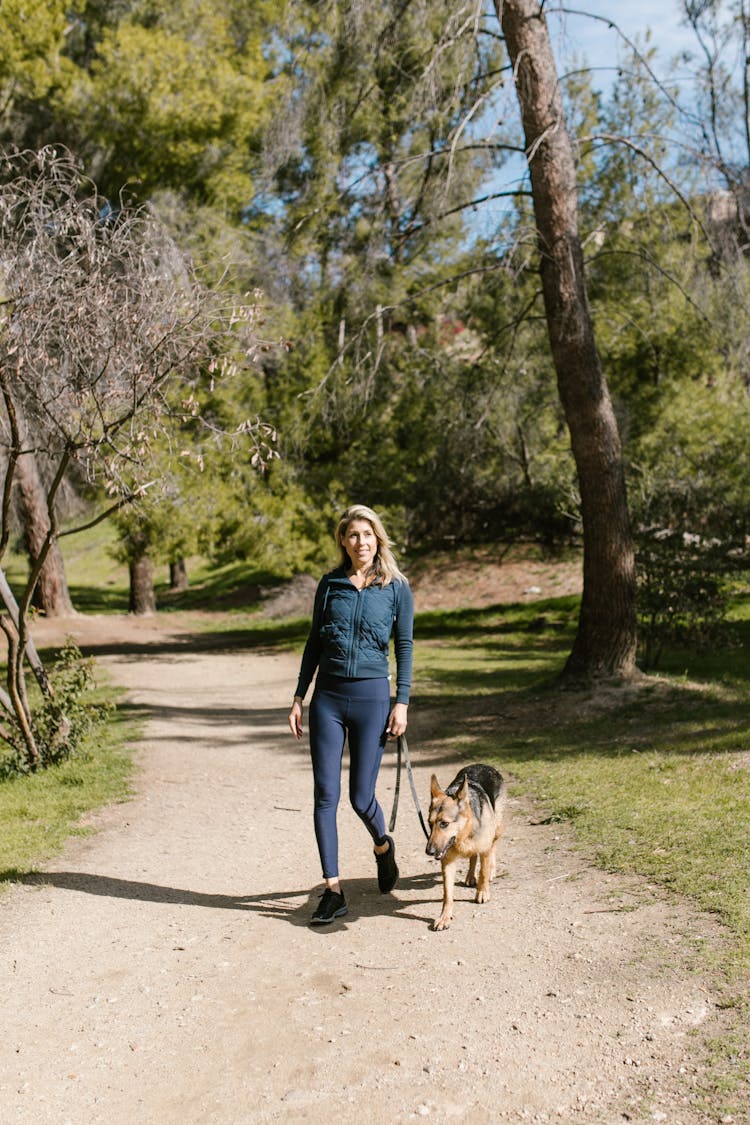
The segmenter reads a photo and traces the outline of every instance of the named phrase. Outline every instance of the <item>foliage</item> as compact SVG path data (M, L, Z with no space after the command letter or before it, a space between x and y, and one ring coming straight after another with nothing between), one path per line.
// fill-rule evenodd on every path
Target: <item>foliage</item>
M470 323L471 277L485 272L467 248L464 213L483 175L503 158L503 138L486 143L469 123L488 92L501 88L502 49L491 35L477 37L471 20L449 4L365 5L354 3L292 6L281 32L290 47L281 57L280 73L291 94L266 136L264 150L274 203L265 216L285 242L286 296L292 308L287 332L294 346L279 362L269 393L284 437L284 456L293 460L296 480L315 503L321 495L336 509L356 496L387 510L408 541L443 542L468 534L488 535L508 484L490 465L497 442L483 418L488 380L471 362L483 343Z
M643 652L642 667L650 669L658 666L665 646L693 649L700 653L730 643L732 636L727 624L730 590L727 580L726 547L718 540L706 540L687 532L653 527L642 531L636 537L638 590L639 640Z
M45 466L47 526L43 529L42 544L18 600L0 573L5 616L0 617L8 648L7 691L0 693L0 702L11 745L19 732L25 744L30 769L47 761L51 748L37 745L25 681L25 661L27 657L44 696L51 695L46 675L28 633L27 614L45 557L61 533L58 520L58 499L63 480L72 468L101 499L94 523L164 480L158 457L178 429L200 421L193 388L204 377L213 383L223 372L251 365L255 347L252 309L224 302L224 298L201 285L165 229L148 209L114 211L83 178L69 154L48 149L4 158L0 180L0 282L3 298L0 340L1 441L5 457L0 524L0 559L9 545L13 483L25 458L36 458ZM271 454L269 427L241 420L231 436L251 444L257 461ZM211 426L216 441L222 431Z
M690 645L701 651L733 640L726 619L732 577L750 566L748 551L748 512L750 508L750 462L747 445L750 403L729 374L706 387L693 386L689 396L679 391L662 395L661 416L637 445L642 461L633 476L631 495L636 529L639 581L639 609L645 666L656 667L665 646Z
M80 156L108 198L119 201L123 192L142 201L167 188L178 190L183 198L231 209L236 221L253 194L252 163L258 147L259 126L269 106L262 84L268 73L267 40L277 14L273 0L251 5L228 0L217 3L182 1L166 6L140 0L79 0L46 4L29 19L18 0L3 3L3 43L0 47L0 88L4 112L0 127L6 138L21 148L38 148L47 143L64 144Z
M268 66L263 57L263 5L200 1L169 4L130 3L119 18L101 18L97 5L89 3L69 38L68 53L78 67L76 83L58 109L58 116L68 123L78 151L94 169L103 191L115 199L124 187L142 200L167 187L230 211L238 218L252 195L251 158L264 112L261 83Z
M113 801L121 801L129 796L132 771L132 745L138 732L121 708L112 709L116 696L112 689L97 692L98 701L110 709L109 721L100 725L80 744L76 754L49 769L29 774L13 774L0 781L0 884L20 878L61 849L71 836L83 836L92 830L81 821L85 813Z
M2 32L0 42L0 139L23 144L29 132L35 131L39 116L39 106L57 90L63 89L72 78L73 69L64 55L65 39L71 15L77 5L66 0L52 0L35 8L32 18L26 0L2 0Z
M39 707L34 710L33 718L35 742L40 752L40 758L35 768L44 768L77 756L111 715L112 705L107 702L97 702L85 699L95 686L92 659L84 659L78 647L69 641L61 650L50 671L50 694L43 696ZM30 766L26 745L16 734L11 746L13 751L0 762L0 776L6 777L29 772Z

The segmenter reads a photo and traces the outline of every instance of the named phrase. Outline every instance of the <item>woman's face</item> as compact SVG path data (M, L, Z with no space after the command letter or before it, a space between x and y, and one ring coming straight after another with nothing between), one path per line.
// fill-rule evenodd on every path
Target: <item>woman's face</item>
M354 570L361 570L372 564L377 553L377 539L372 526L366 519L355 519L348 524L343 534L342 543Z

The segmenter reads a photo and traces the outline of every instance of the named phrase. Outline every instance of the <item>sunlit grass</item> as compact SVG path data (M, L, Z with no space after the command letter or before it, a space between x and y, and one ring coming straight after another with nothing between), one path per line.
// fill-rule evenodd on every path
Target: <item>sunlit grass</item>
M138 732L134 724L116 712L85 744L74 758L35 774L7 779L0 783L0 885L21 877L58 852L71 836L86 835L90 830L82 819L88 813L106 804L126 799L130 793L133 745ZM109 699L114 695L112 689L105 689Z
M567 823L592 861L611 871L639 875L718 917L729 939L716 948L701 947L707 970L720 973L721 1003L735 1009L734 1022L708 1048L704 1102L734 1119L750 1078L750 1015L746 987L750 966L750 601L746 595L735 606L736 645L716 654L667 653L658 673L634 686L594 693L562 692L554 685L571 645L575 624L574 599L460 615L431 615L424 639L417 621L415 723L421 737L411 740L412 755L429 755L448 779L462 761L481 760L495 764L508 779L513 792L536 801L540 817Z
M596 694L560 692L553 684L569 649L574 623L573 600L558 602L468 615L432 615L428 639L417 643L418 706L426 711L431 733L430 741L443 755L492 761L513 778L516 789L534 795L548 816L574 820L576 835L591 848L597 861L609 869L640 873L693 899L699 907L715 913L730 927L750 968L750 671L747 603L737 606L738 644L719 655L672 654L658 674L629 689ZM451 722L439 722L448 708Z

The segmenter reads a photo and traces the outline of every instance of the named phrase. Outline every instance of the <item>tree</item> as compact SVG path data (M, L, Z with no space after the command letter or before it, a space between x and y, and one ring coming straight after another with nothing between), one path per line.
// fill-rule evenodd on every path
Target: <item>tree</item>
M192 407L194 385L202 379L217 377L228 351L237 362L239 327L247 363L254 347L249 318L239 306L226 307L216 295L202 287L162 225L148 209L112 211L67 153L47 149L4 158L0 172L0 286L3 292L0 319L0 439L5 466L0 513L0 561L9 541L11 492L20 463L32 456L42 465L48 527L25 585L16 599L0 570L0 595L6 611L0 618L8 643L7 690L0 693L0 736L30 769L46 764L58 743L71 739L68 719L55 703L54 690L34 650L29 631L28 611L44 563L56 541L78 529L59 526L58 501L65 476L73 467L101 503L85 522L88 527L149 491L158 491L160 476L155 451L181 426L200 421ZM42 691L44 713L55 721L45 724L34 711L26 688L24 660L28 657ZM258 459L267 454L262 428L243 423L238 428L255 446Z
M24 0L2 0L2 34L0 38L0 140L21 145L40 127L44 114L41 109L53 92L62 90L73 75L73 68L64 56L66 33L70 28L70 5L64 0L51 0L31 12Z
M70 616L74 611L69 592L62 554L57 541L47 542L49 523L45 490L40 473L37 455L32 450L32 442L18 433L27 449L23 456L19 456L15 464L15 481L18 489L20 514L26 548L29 556L31 569L34 570L40 557L44 555L39 571L38 583L33 596L33 604L48 616ZM20 425L20 409L16 403L17 419Z
M335 506L356 490L388 509L390 522L414 537L437 533L433 500L441 479L452 486L443 528L446 535L491 518L497 493L486 467L488 446L473 428L483 413L470 365L452 347L453 331L461 328L467 285L453 279L473 270L463 219L482 176L505 151L500 138L485 142L464 127L488 91L501 84L502 53L497 34L477 36L474 12L451 2L367 5L360 0L315 5L294 4L280 71L292 94L269 129L264 148L267 174L274 173L272 214L283 239L282 269L276 269L275 289L294 309L287 333L296 343L269 389L283 412L285 449L312 501L323 492ZM469 498L472 463L487 485Z
M699 55L688 60L697 67L698 112L691 115L691 140L698 134L697 151L710 170L713 183L717 172L736 200L747 243L748 227L748 169L750 165L750 6L746 0L682 0L681 6L685 21L695 34Z
M510 52L511 68L489 51L473 69L463 54L466 8L379 5L366 22L361 3L343 2L316 5L308 39L301 35L288 50L296 98L276 118L284 134L274 206L302 263L286 292L305 309L298 318L298 342L283 372L301 402L299 432L306 436L300 475L312 489L340 495L355 485L390 504L428 515L442 498L441 523L459 534L475 534L483 520L508 528L508 495L519 475L530 507L540 496L556 514L571 491L547 390L545 354L521 320L536 309L531 285L524 310L507 246L524 244L523 213L495 239L494 254L458 223L472 196L478 159L499 160L507 134L483 135L481 115L505 73L535 71L528 54ZM578 476L584 536L584 594L578 638L564 675L570 680L629 675L634 671L635 636L634 573L618 412L632 444L656 423L668 378L698 378L697 355L707 356L703 377L721 361L721 349L706 324L696 290L706 280L705 241L689 205L683 212L644 181L643 170L658 169L659 181L684 206L690 193L684 170L663 145L673 128L675 97L653 83L647 51L637 53L645 81L618 90L619 102L603 120L599 103L579 84L566 83L580 124L578 148L565 126L555 138L544 132L552 117L565 124L544 18L537 21L545 38L549 106L530 106L524 120L535 208L534 234L542 244L540 274L558 387ZM582 183L588 255L594 273L601 332L618 399L613 403L595 343L575 197ZM541 15L541 6L496 5L508 47L514 22ZM467 362L444 340L440 325L464 327L478 357ZM478 5L473 33L496 46L501 38ZM411 525L423 543L433 529L421 518ZM488 273L513 277L506 290ZM556 454L541 462L543 442ZM481 275L484 293L467 278ZM348 473L345 452L358 470ZM487 289L498 297L492 310Z
M79 16L68 29L66 55L76 79L49 100L56 127L55 140L62 140L82 158L103 192L115 199L124 189L142 202L169 188L179 192L183 200L207 204L239 223L254 194L252 171L259 127L269 108L263 81L268 72L266 26L274 21L274 0L252 5L231 0L173 0L169 5L128 0L115 4L94 0L81 0Z
M511 60L526 142L539 244L540 272L551 349L578 475L583 531L583 594L577 634L562 677L572 682L631 676L635 671L636 627L634 555L627 503L619 432L595 342L585 282L583 257L578 227L575 157L566 124L559 82L542 5L535 0L496 0L496 8Z

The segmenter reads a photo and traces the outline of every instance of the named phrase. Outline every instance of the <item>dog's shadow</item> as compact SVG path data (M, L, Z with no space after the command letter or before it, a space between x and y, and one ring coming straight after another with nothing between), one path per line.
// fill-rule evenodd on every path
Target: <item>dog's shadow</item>
M67 871L48 871L26 875L15 881L34 886L49 886L97 896L160 904L193 906L204 908L254 912L265 918L281 920L300 927L307 927L323 888L264 892L251 895L225 895L195 891L94 873ZM439 905L439 896L399 899L398 891L422 891L439 883L441 876L439 872L400 878L395 893L381 895L374 886L374 879L348 879L344 887L348 909L348 913L330 924L311 928L324 932L362 918L382 916L397 916L431 924L434 918L415 912L414 908L427 903Z

